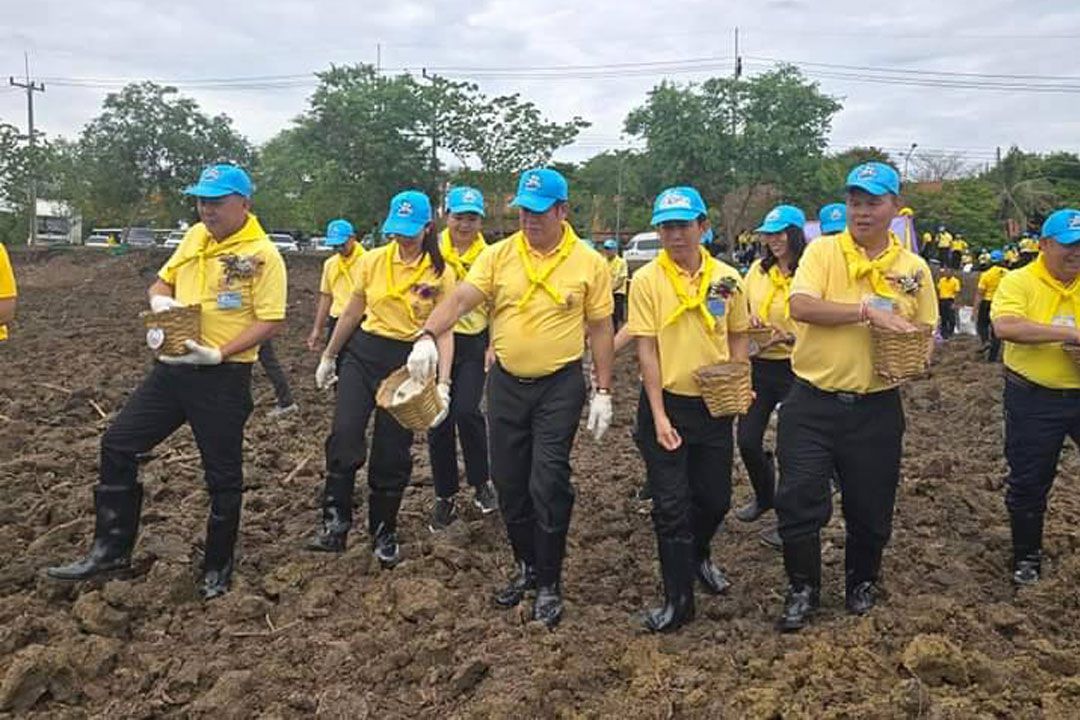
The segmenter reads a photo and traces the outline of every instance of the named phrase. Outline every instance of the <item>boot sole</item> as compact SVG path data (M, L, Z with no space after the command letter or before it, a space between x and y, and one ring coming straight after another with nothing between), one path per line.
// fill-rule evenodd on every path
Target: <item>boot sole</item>
M108 577L117 577L134 574L133 566L129 563L125 565L97 571L88 574L78 575L69 575L55 574L47 568L44 573L50 579L67 582L76 582L90 580L97 578Z

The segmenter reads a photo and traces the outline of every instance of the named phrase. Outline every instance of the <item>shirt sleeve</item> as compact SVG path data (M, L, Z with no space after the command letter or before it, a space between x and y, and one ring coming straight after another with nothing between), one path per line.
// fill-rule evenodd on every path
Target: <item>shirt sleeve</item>
M490 301L494 294L494 286L495 280L494 273L496 253L502 248L501 243L486 247L478 256L468 272L464 281L475 287Z
M614 309L611 273L605 260L598 254L594 253L595 257L591 257L592 265L592 277L586 289L585 306L585 315L587 320L592 321L612 316Z
M255 316L258 320L270 322L284 320L286 313L287 289L287 275L284 262L276 248L263 251L262 256L264 263L262 270L255 278L252 287L254 311Z
M9 299L17 297L17 290L15 278L9 256L3 244L0 244L0 299Z
M817 298L825 297L827 273L825 263L827 249L827 244L820 239L807 246L799 263L792 281L790 295L803 294Z
M330 276L332 263L334 262L334 258L329 258L324 262L321 276L319 290L321 294L332 295L332 288Z
M1022 275L1018 273L1008 273L1001 280L993 296L991 307L991 319L996 319L1003 316L1009 316L1028 317L1028 296L1022 281Z
M158 277L167 284L175 286L177 273L178 269L184 264L184 260L186 253L186 243L182 242L173 253L170 258L161 268L158 273Z
M654 295L650 292L653 284L643 277L640 270L630 285L628 301L628 313L627 332L633 336L656 337L659 333L661 319L657 317L657 312Z

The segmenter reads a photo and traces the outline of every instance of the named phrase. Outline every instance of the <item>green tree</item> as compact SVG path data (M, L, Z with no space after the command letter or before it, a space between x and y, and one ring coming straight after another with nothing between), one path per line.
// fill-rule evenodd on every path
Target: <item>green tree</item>
M1043 174L1041 164L1037 156L1024 153L1014 146L996 167L985 176L994 185L998 203L997 218L1004 221L1011 220L1017 224L1020 230L1026 229L1034 218L1043 216L1053 209L1056 199L1053 186Z
M1005 239L1004 228L997 219L998 197L994 184L976 177L951 181L945 181L937 185L913 186L904 192L905 203L915 210L916 224L919 232L934 231L940 225L946 225L951 232L961 234L970 242L978 246L999 247Z

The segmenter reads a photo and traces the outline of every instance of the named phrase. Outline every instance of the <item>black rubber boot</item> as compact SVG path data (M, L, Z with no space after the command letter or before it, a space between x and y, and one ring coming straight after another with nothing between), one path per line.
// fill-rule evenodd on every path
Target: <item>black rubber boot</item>
M663 606L646 611L643 620L643 626L648 630L654 632L668 632L676 630L694 618L695 610L693 588L693 546L691 540L684 538L662 538L657 541L664 588L664 602Z
M533 610L533 619L552 629L560 622L563 611L563 602L561 590L561 577L562 565L565 553L566 531L545 531L538 528L536 532L537 563L536 567L537 585L537 593Z
M537 581L535 565L536 561L534 523L530 522L507 523L507 532L518 568L518 572L508 585L495 591L493 600L499 607L513 607L519 604L527 592L535 590Z
M369 492L369 530L372 540L373 553L383 567L391 568L400 562L400 548L396 533L397 516L402 500L402 493L390 491L373 491Z
M353 498L355 478L328 472L325 482L323 497L322 514L320 526L315 535L306 544L307 549L320 552L342 552L346 549L347 536L352 524L353 506Z
M850 613L857 615L865 615L873 608L881 594L878 584L883 550L883 545L873 539L859 539L848 532L845 543L845 606Z
M1010 512L1013 548L1012 579L1015 584L1022 586L1032 585L1038 582L1041 576L1042 542L1044 516L1042 512Z
M46 568L46 574L54 579L69 580L83 580L105 573L130 568L132 552L137 536L144 489L138 484L129 486L98 485L94 488L95 528L93 544L87 555L68 564Z
M211 506L207 524L203 573L203 578L197 593L204 599L209 600L225 594L230 589L234 562L234 551L239 529L241 512L242 498L240 491L212 493L211 498Z
M750 473L750 480L754 490L753 498L735 511L735 517L742 522L752 522L769 510L773 508L775 491L775 461L773 452L765 452L765 462L761 467Z
M705 590L711 594L720 594L726 591L730 586L730 582L719 568L711 562L711 542L720 524L720 518L695 507L692 511L692 557L694 572Z
M785 541L783 549L785 568L789 581L783 612L777 624L778 628L781 632L792 632L802 629L808 622L810 616L818 609L820 602L820 576L821 572L820 539L816 534L793 541Z

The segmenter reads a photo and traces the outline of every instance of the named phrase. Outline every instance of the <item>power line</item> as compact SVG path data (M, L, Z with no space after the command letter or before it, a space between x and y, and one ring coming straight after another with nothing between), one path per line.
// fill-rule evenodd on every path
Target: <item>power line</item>
M896 74L907 74L992 79L1027 80L1038 80L1068 82L1073 81L1080 81L1080 76L1057 76L1014 74L993 74L934 70L928 69L911 69L891 68L876 66L850 65L807 61L786 60L775 58L747 56L747 59L772 63L794 64L801 67L808 66L849 70L856 70Z

